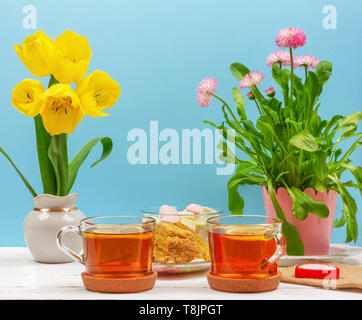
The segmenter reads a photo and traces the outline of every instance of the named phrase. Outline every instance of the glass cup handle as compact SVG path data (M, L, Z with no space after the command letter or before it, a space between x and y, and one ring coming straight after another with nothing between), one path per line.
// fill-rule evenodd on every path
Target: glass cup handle
M68 232L74 232L80 235L80 229L74 226L66 226L62 228L61 228L58 233L56 238L59 249L63 251L66 254L71 257L76 261L84 265L84 258L83 254L78 254L73 251L64 245L63 246L62 239L63 235Z
M273 256L268 259L265 259L264 263L263 261L263 266L269 263L271 264L278 260L284 253L282 237L281 233L276 231L275 229L269 229L264 233L264 237L268 239L274 238L276 243L276 250Z

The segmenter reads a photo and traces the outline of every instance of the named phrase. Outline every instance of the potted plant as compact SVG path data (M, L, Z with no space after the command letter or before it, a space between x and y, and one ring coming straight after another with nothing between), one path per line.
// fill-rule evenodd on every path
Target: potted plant
M31 73L37 77L49 77L49 83L46 91L39 80L25 79L14 87L12 95L12 105L25 115L34 118L38 159L43 189L39 196L34 189L5 151L0 147L0 152L7 158L22 180L34 199L35 208L27 216L24 223L24 232L25 240L33 256L37 261L51 263L72 261L72 260L58 249L56 243L56 234L61 227L72 224L78 227L80 219L84 218L83 213L76 208L77 194L70 194L72 188L77 176L78 171L90 152L99 143L103 146L103 151L99 160L92 164L92 168L107 157L112 152L112 140L108 137L102 137L91 139L69 162L67 147L67 136L72 133L85 115L93 117L106 116L102 111L114 105L120 94L120 88L116 81L106 73L98 70L86 75L91 56L91 51L87 38L70 31L66 31L54 40L47 36L42 29L25 39L22 46L18 44L14 47L18 56ZM66 240L74 248L80 247L79 239L75 238ZM74 91L70 85L76 83Z
M272 76L280 89L277 95L273 86L263 92L257 86L263 81L264 75L258 71L251 71L242 63L233 63L230 67L231 74L239 81L240 88L250 90L246 95L255 105L259 113L256 123L248 119L245 108L245 101L240 90L234 86L233 93L236 112L221 98L215 94L217 82L213 77L203 79L198 88L198 101L201 107L208 106L213 97L221 102L221 108L225 119L220 126L208 121L204 121L222 131L223 139L219 145L222 160L237 164L235 174L229 179L228 186L229 198L228 202L229 210L235 214L242 214L244 201L238 190L239 186L245 184L262 186L267 215L275 215L283 221L283 234L286 240L286 250L288 255L307 255L328 254L329 245L332 228L346 225L346 242L357 241L358 229L356 216L357 205L347 189L352 188L362 190L362 168L351 163L351 155L361 144L362 133L357 132L357 126L362 116L360 111L347 116L337 115L328 120L322 119L319 113L320 103L319 98L325 85L332 73L332 63L320 60L310 55L295 57L294 50L305 45L306 37L303 31L297 28L287 28L279 31L275 43L281 49L266 57L266 64L271 68ZM338 193L343 201L342 218L334 220L334 214ZM241 160L228 149L227 141L248 156L249 160ZM343 181L342 175L348 170L356 181ZM352 141L346 150L342 149L341 142Z

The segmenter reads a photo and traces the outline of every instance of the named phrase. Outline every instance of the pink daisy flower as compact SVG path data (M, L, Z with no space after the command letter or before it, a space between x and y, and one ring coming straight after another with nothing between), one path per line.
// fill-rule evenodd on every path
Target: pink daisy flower
M294 63L296 67L303 67L308 69L311 68L316 68L316 67L319 63L320 62L319 59L311 55L307 55L303 56L300 56L295 58Z
M279 50L277 51L272 53L267 56L266 61L267 66L271 67L274 64L280 65L278 64L280 64L284 66L290 65L290 55L288 52L284 52L284 51Z
M250 88L255 86L262 82L264 78L264 76L261 72L257 71L250 71L249 73L245 75L239 83L241 89L246 88Z
M298 28L290 27L292 28L288 28L280 30L276 38L276 44L278 47L285 48L295 48L304 46L304 45L306 41L306 36L302 30Z
M203 107L207 107L210 103L212 99L212 97L211 93L213 93L216 91L217 83L216 79L212 77L203 78L199 85L197 91L197 100L200 106Z
M267 89L266 88L265 92L268 97L274 97L275 93L275 91L274 87L271 87Z

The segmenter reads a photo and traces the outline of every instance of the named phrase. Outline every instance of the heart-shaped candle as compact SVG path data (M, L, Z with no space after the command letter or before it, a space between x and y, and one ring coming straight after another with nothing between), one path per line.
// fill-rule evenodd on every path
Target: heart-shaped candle
M303 264L296 266L295 271L295 277L298 278L302 278L325 279L339 279L339 268L332 265L317 263L305 263L307 264Z

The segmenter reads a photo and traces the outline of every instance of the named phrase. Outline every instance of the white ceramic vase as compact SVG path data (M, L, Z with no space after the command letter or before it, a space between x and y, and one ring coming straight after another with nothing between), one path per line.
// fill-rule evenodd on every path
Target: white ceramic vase
M24 236L26 244L35 260L44 263L59 263L72 262L74 260L62 252L58 247L56 241L56 236L59 230L65 226L72 226L79 227L80 221L85 218L84 214L75 206L78 199L78 194L73 193L69 195L60 197L47 194L40 195L34 198L34 208L27 216L24 222ZM80 252L82 247L81 237L74 233L69 233L64 236L63 242L66 246L72 248L75 252Z

